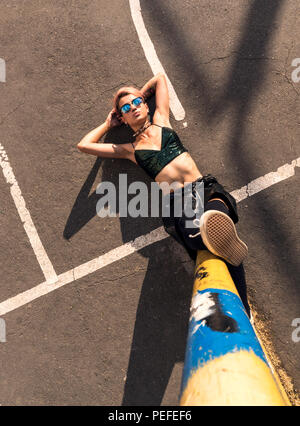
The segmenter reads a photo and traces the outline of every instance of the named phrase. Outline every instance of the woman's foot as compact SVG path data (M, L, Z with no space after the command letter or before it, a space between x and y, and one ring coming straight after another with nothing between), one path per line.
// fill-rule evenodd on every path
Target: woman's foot
M232 265L236 266L240 265L247 255L248 253L248 249L245 243L238 237L235 226L231 218L225 213L215 210L208 210L200 217L200 231L202 240L206 247L214 254L222 258Z

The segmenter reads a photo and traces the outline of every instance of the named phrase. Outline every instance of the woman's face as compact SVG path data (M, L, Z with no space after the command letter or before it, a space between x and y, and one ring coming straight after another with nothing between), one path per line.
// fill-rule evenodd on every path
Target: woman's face
M128 104L130 105L130 111L126 113L121 112L124 123L128 124L131 127L135 130L145 123L148 115L149 109L147 105L144 101L139 105L137 106L132 103L133 100L141 96L138 94L130 94L121 98L119 102L119 108L121 109L123 105Z

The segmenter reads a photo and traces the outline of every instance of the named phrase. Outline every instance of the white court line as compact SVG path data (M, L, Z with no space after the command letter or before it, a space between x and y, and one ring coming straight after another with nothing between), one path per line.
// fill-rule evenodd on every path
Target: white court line
M47 283L53 283L57 281L58 277L38 235L37 231L34 225L24 199L8 159L8 157L1 143L0 145L0 163L5 178L8 184L10 184L10 191L23 225L39 264L45 277Z
M290 163L292 164L286 164L278 168L276 172L271 172L267 174L252 181L247 185L238 190L232 192L231 195L235 198L237 202L239 202L246 198L251 196L277 183L290 177L294 176L295 172L295 167L300 167L300 157Z
M6 64L4 59L0 58L0 82L1 82L5 83L6 81Z
M161 72L165 74L167 80L169 92L169 100L170 108L174 116L175 120L179 121L185 119L185 111L183 107L178 98L174 88L169 79L162 65L157 56L156 51L147 31L142 17L141 11L140 0L129 0L131 14L138 36L148 62L154 75L155 75Z
M1 316L18 308L65 285L96 271L137 251L145 247L168 237L169 235L165 232L163 227L160 227L151 232L112 250L105 254L66 272L58 276L58 281L54 284L42 283L33 288L19 294L0 303L0 314ZM300 167L300 157L290 163L278 168L276 172L272 172L252 181L246 186L231 192L238 202L255 194L273 185L295 175L295 167Z

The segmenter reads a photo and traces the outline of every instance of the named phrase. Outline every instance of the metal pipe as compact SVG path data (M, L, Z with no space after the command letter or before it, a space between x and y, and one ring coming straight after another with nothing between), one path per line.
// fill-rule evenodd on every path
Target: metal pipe
M291 405L281 385L272 373L263 349L257 337L226 265L224 261L206 250L200 250L197 256L189 327L180 398L180 405L229 405Z

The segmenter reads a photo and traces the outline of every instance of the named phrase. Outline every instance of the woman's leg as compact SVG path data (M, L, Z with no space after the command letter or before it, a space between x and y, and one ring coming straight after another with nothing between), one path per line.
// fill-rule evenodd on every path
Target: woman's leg
M241 241L236 232L234 222L238 221L235 199L213 178L209 177L209 183L206 187L206 200L204 207L204 212L200 218L196 218L197 212L193 206L195 215L191 218L187 218L183 212L183 216L176 221L176 229L189 249L194 251L207 249L216 255L222 258L232 265L239 266L247 254L247 246ZM195 227L187 227L187 221L193 221ZM214 193L214 189L218 189L218 193ZM210 183L213 179L213 184Z
M211 210L216 210L221 211L228 215L229 215L229 209L225 201L220 198L213 198L209 200L204 211Z

